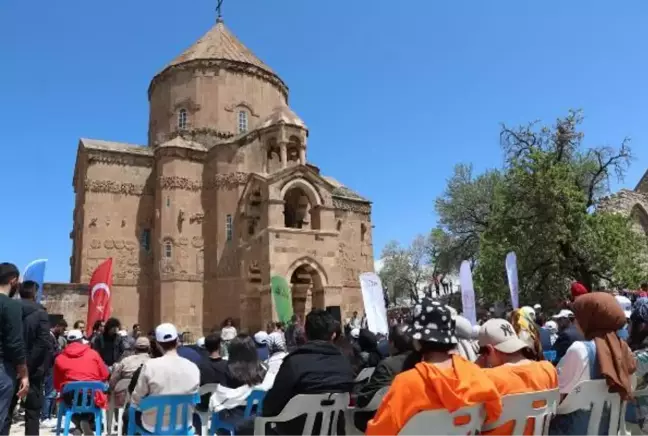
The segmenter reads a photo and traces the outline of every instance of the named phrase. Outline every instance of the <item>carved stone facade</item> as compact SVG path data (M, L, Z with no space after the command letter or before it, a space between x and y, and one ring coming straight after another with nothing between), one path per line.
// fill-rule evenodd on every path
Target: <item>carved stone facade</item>
M612 195L601 200L599 207L605 210L626 214L632 217L637 232L648 236L648 170L634 190L623 189Z
M248 329L258 329L276 317L270 292L271 276L284 276L292 286L294 308L301 314L313 307L340 306L343 314L363 309L358 274L373 270L371 203L335 180L325 176L306 160L308 131L303 121L287 106L288 89L281 79L239 42L220 21L205 36L153 78L149 90L150 114L148 145L142 146L88 139L80 139L73 183L76 195L72 237L71 278L74 283L87 283L95 267L108 256L114 258L113 312L127 327L138 321L146 330L163 321L174 322L179 329L199 335L231 316ZM63 313L69 322L82 317L84 298L64 309L52 294L50 309ZM88 297L83 288L73 287L75 293Z

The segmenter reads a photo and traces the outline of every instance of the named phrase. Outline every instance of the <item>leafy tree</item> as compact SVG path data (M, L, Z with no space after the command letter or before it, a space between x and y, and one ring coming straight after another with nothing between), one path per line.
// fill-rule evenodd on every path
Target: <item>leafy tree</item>
M480 236L488 227L491 217L491 207L496 189L502 182L502 174L498 171L488 171L476 177L473 176L472 165L460 164L455 167L453 176L449 179L447 187L443 195L436 200L435 209L439 217L438 227L431 232L431 245L437 248L436 264L442 273L457 272L462 260L469 260L473 265L478 256Z
M390 302L402 301L404 299L408 299L413 302L419 302L419 292L429 281L430 248L425 237L418 235L409 247L403 247L396 241L389 242L383 249L381 256L383 266L379 273L383 285L386 289Z
M461 256L474 261L474 271L477 293L491 302L509 298L504 263L506 252L515 251L517 255L521 303L540 302L551 305L563 294L572 280L581 281L590 289L602 286L637 286L642 275L641 268L648 251L646 239L633 232L630 217L595 209L599 199L609 192L610 177L622 178L631 160L631 154L627 138L618 148L606 147L583 148L584 134L577 129L582 121L581 113L573 111L550 127L542 127L535 123L516 128L502 127L500 138L505 155L504 169L473 177L468 167L458 167L444 195L436 204L444 237L453 242L442 256Z

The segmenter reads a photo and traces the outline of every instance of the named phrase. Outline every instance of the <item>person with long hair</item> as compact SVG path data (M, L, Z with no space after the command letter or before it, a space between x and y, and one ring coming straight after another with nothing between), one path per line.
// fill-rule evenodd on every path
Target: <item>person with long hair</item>
M227 369L224 383L219 385L217 390L210 396L209 407L210 411L219 414L220 421L228 423L237 427L246 424L243 418L248 396L252 391L263 383L267 370L259 358L254 340L251 336L244 334L238 334L230 343L228 351ZM237 434L242 433L237 430Z
M116 318L109 318L106 322L104 328L103 333L95 338L95 340L92 344L92 348L96 350L100 355L109 369L120 360L125 350L125 344L122 336L118 335L121 328L121 322Z
M580 382L589 380L604 379L611 391L618 392L623 400L629 400L632 391L631 378L636 369L636 360L627 343L619 339L616 332L626 324L626 317L624 312L611 294L595 292L579 296L573 304L576 326L583 334L585 341L575 341L558 364L558 377L560 393L564 396L573 391ZM570 414L556 416L551 424L550 434L586 434L590 411L577 411ZM604 413L601 423L601 428L607 428L609 413Z
M223 322L220 334L221 338L221 346L222 348L221 353L225 358L228 354L228 348L230 343L237 335L237 331L234 325L233 318L229 317Z

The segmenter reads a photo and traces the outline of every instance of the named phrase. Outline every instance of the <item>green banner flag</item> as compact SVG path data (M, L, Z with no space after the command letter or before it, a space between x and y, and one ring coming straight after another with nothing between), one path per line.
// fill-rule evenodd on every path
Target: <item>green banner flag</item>
M271 279L271 290L274 300L276 310L279 320L285 323L289 322L293 314L291 287L285 278L280 276L273 276Z

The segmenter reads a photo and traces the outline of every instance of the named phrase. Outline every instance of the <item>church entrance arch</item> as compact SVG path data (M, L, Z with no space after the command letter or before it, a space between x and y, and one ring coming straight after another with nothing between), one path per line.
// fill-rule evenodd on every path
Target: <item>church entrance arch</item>
M290 284L291 288L293 309L294 313L304 319L306 315L313 308L324 308L324 288L326 285L326 277L315 262L304 260L295 263L290 274Z
M648 235L648 214L642 205L637 203L633 206L632 210L631 215L636 224L638 224L640 228L644 234Z

